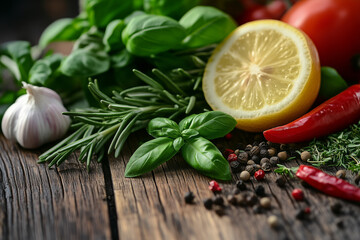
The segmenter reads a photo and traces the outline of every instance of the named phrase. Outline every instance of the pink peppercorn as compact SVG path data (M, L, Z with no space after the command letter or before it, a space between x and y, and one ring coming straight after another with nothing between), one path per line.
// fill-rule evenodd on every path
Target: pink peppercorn
M265 172L261 169L259 170L254 173L254 178L255 176L256 180L260 181L260 180L264 179L265 175Z
M230 149L225 149L224 154L225 157L227 158L230 154L234 153L234 150Z
M295 200L300 201L304 199L304 194L302 190L300 189L294 189L292 192L292 196Z
M213 180L209 182L209 189L213 192L220 192L222 190L218 183L214 180Z
M232 137L233 137L231 133L229 133L225 135L225 138L228 140L232 139Z
M236 154L232 153L233 154L229 154L227 158L227 159L229 162L236 161L237 161L238 158Z

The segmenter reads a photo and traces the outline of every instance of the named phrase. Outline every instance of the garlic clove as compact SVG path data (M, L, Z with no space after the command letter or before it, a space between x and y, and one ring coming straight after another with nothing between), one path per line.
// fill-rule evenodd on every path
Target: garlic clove
M67 111L63 105L60 96L52 90L44 87L38 87L24 83L24 87L27 91L27 94L20 96L13 105L10 106L4 114L1 126L5 137L13 141L17 141L22 147L31 149L39 147L44 144L58 139L65 135L70 125L71 121L69 117L61 114L66 111Z

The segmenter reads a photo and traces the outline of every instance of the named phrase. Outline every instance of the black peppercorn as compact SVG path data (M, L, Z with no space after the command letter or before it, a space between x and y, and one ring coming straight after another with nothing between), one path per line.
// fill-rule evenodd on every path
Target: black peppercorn
M242 180L239 180L236 182L236 186L239 190L243 190L242 191L247 189L246 185L245 184Z
M261 148L263 148L267 149L268 147L268 146L267 142L263 141L261 142L260 142L258 146Z
M256 195L252 194L247 196L246 197L246 204L250 206L254 206L258 201L258 199Z
M254 207L253 205L253 211L255 214L259 214L262 213L262 209L259 205L255 205Z
M237 173L240 172L241 168L240 163L237 161L231 161L230 164L231 170L233 173Z
M330 206L331 210L334 214L338 214L337 215L341 213L342 209L342 205L338 202L335 203Z
M344 221L341 219L340 219L335 222L337 223L335 223L338 228L344 228L345 226Z
M275 180L277 181L275 181L277 185L281 188L285 187L285 185L286 181L284 176L280 176Z
M271 166L270 162L266 162L261 165L261 169L266 172L271 171Z
M237 198L233 195L228 195L227 200L230 204L235 205L237 204Z
M253 161L257 164L261 163L260 162L260 160L259 156L255 155L253 155L251 159Z
M259 196L264 196L265 194L265 190L263 186L262 185L258 185L260 186L255 187L255 193Z
M194 192L187 192L184 197L186 203L188 204L193 203L193 201L195 197L193 193Z
M221 217L221 216L225 215L225 209L221 206L215 206L214 209L215 213L219 216Z
M270 163L270 160L268 158L264 157L260 160L260 165L263 165L265 163Z
M249 172L251 176L252 175L255 173L256 169L256 165L254 164L252 165L247 165L245 169L245 171Z
M276 156L274 156L270 158L270 162L272 166L277 166L277 165L279 162L279 158Z
M261 158L267 158L268 156L268 150L266 148L262 148L261 147L260 152L259 154Z
M254 147L250 150L251 156L258 155L259 155L260 151L260 148L257 146L252 146Z
M251 150L253 146L249 144L249 145L246 146L244 150L246 152Z
M253 146L258 146L259 145L259 141L254 141L252 145Z
M207 209L211 209L213 204L213 200L210 198L206 198L208 199L203 200L204 207Z
M306 219L308 214L307 215L306 211L303 210L305 209L300 209L298 210L297 211L295 217L300 220L302 220Z
M218 195L219 196L215 196L213 199L213 203L216 205L222 206L224 204L224 200L223 197Z
M242 164L246 164L248 160L248 156L249 157L247 153L248 152L242 152L240 153L239 153L238 157L238 161Z

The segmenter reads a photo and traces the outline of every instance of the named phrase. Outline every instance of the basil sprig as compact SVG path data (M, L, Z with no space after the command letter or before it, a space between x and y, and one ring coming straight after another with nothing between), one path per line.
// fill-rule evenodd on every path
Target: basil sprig
M212 111L194 115L192 115L182 120L179 124L167 118L156 118L150 121L147 130L149 134L156 138L141 145L131 157L126 167L125 174L126 177L134 177L139 176L154 169L163 163L171 159L175 154L181 150L182 156L188 164L202 174L214 179L225 180L231 180L231 175L229 165L227 161L213 143L208 140L224 136L232 130L236 125L236 120L229 115L218 111Z

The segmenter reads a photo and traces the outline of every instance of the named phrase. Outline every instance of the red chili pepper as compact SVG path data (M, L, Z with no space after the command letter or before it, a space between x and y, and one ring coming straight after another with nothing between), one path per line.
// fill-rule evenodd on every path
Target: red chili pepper
M360 188L357 187L349 183L342 179L340 179L334 176L329 175L321 170L311 166L304 165L300 165L300 166L296 174L297 178L298 177L313 187L323 192L328 195L348 200L353 201L360 202Z
M266 139L271 142L278 143L290 143L307 141L327 135L339 131L360 120L360 84L356 84L348 88L339 94L323 103L311 111L300 118L288 124L267 130L263 133Z

